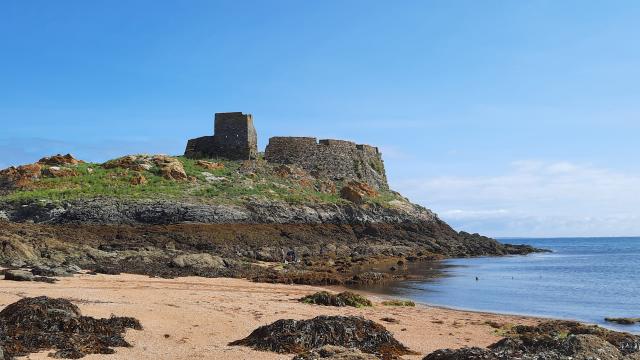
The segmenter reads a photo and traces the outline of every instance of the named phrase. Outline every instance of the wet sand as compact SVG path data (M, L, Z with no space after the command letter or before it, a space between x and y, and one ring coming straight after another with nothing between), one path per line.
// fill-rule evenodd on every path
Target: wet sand
M500 339L486 322L533 324L537 319L524 317L453 310L419 305L415 307L387 307L380 304L385 298L367 294L376 306L369 308L338 308L308 305L295 301L301 297L324 289L308 286L254 283L246 280L222 278L213 279L192 277L175 279L162 279L126 274L117 276L103 275L77 275L72 278L61 278L56 284L5 281L0 279L0 308L25 297L40 296L61 297L69 299L79 306L84 315L97 317L130 316L139 319L144 327L144 331L128 330L125 337L134 347L117 349L114 355L89 355L83 359L256 359L290 359L294 356L254 351L248 348L226 346L229 342L246 337L255 328L283 318L306 319L321 315L359 315L382 324L400 341L421 355L403 357L407 359L421 359L424 355L441 348L457 348L465 346L486 346ZM44 351L21 359L50 359ZM399 320L399 324L389 324L380 319L390 317Z

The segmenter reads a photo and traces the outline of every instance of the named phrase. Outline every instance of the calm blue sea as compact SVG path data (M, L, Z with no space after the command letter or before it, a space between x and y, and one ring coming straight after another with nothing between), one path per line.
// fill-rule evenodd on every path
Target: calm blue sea
M386 288L384 292L400 295L420 302L456 308L579 320L629 332L640 333L640 325L622 326L604 322L604 317L640 317L640 238L584 238L520 239L501 239L502 242L527 244L537 247L549 249L554 252L524 256L447 260L442 265L446 276L429 281L399 283Z

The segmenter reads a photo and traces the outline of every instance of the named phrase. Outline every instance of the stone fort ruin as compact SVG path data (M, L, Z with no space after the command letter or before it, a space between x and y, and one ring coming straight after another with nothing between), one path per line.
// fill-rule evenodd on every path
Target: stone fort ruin
M336 181L356 180L364 182L378 189L388 189L388 185L382 156L378 148L368 145L360 145L349 141L328 139L319 141L313 137L271 137L264 153L264 158L268 163L296 165L304 169L316 178L326 178ZM189 140L184 155L189 158L222 158L232 160L258 160L257 134L253 124L252 115L238 112L215 114L214 136L206 136Z
M244 160L257 159L258 155L257 144L257 134L253 122L252 115L239 112L231 112L227 113L215 113L214 136L205 136L189 140L185 152L185 156L191 158L224 158L232 160Z

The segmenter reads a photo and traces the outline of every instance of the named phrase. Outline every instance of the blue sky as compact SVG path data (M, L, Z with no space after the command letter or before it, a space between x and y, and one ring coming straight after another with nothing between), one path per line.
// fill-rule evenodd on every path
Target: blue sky
M498 236L640 235L640 88L639 3L635 1L397 1L222 1L12 1L0 3L0 167L34 161L46 154L71 152L83 159L101 161L127 153L181 153L188 138L212 133L212 114L229 110L253 113L262 148L273 135L303 135L350 139L382 147L392 186L435 211L458 229Z

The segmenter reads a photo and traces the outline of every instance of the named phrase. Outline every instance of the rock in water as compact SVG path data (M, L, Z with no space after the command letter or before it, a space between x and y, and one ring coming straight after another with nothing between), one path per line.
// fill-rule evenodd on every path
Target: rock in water
M395 357L414 353L394 338L392 334L381 325L360 317L328 316L319 316L309 320L295 320L287 319L279 320L269 325L263 326L253 331L247 338L230 343L233 346L247 346L258 350L299 354L327 345L358 349L363 352L376 355L385 359L391 359Z
M141 331L142 327L136 319L125 317L112 317L108 319L99 319L83 316L77 306L65 299L54 299L43 296L34 298L26 298L9 305L0 312L0 329L2 329L2 347L4 351L4 358L11 358L51 349L58 349L52 357L61 358L81 358L88 354L111 354L115 351L111 347L130 347L122 335L128 327Z

